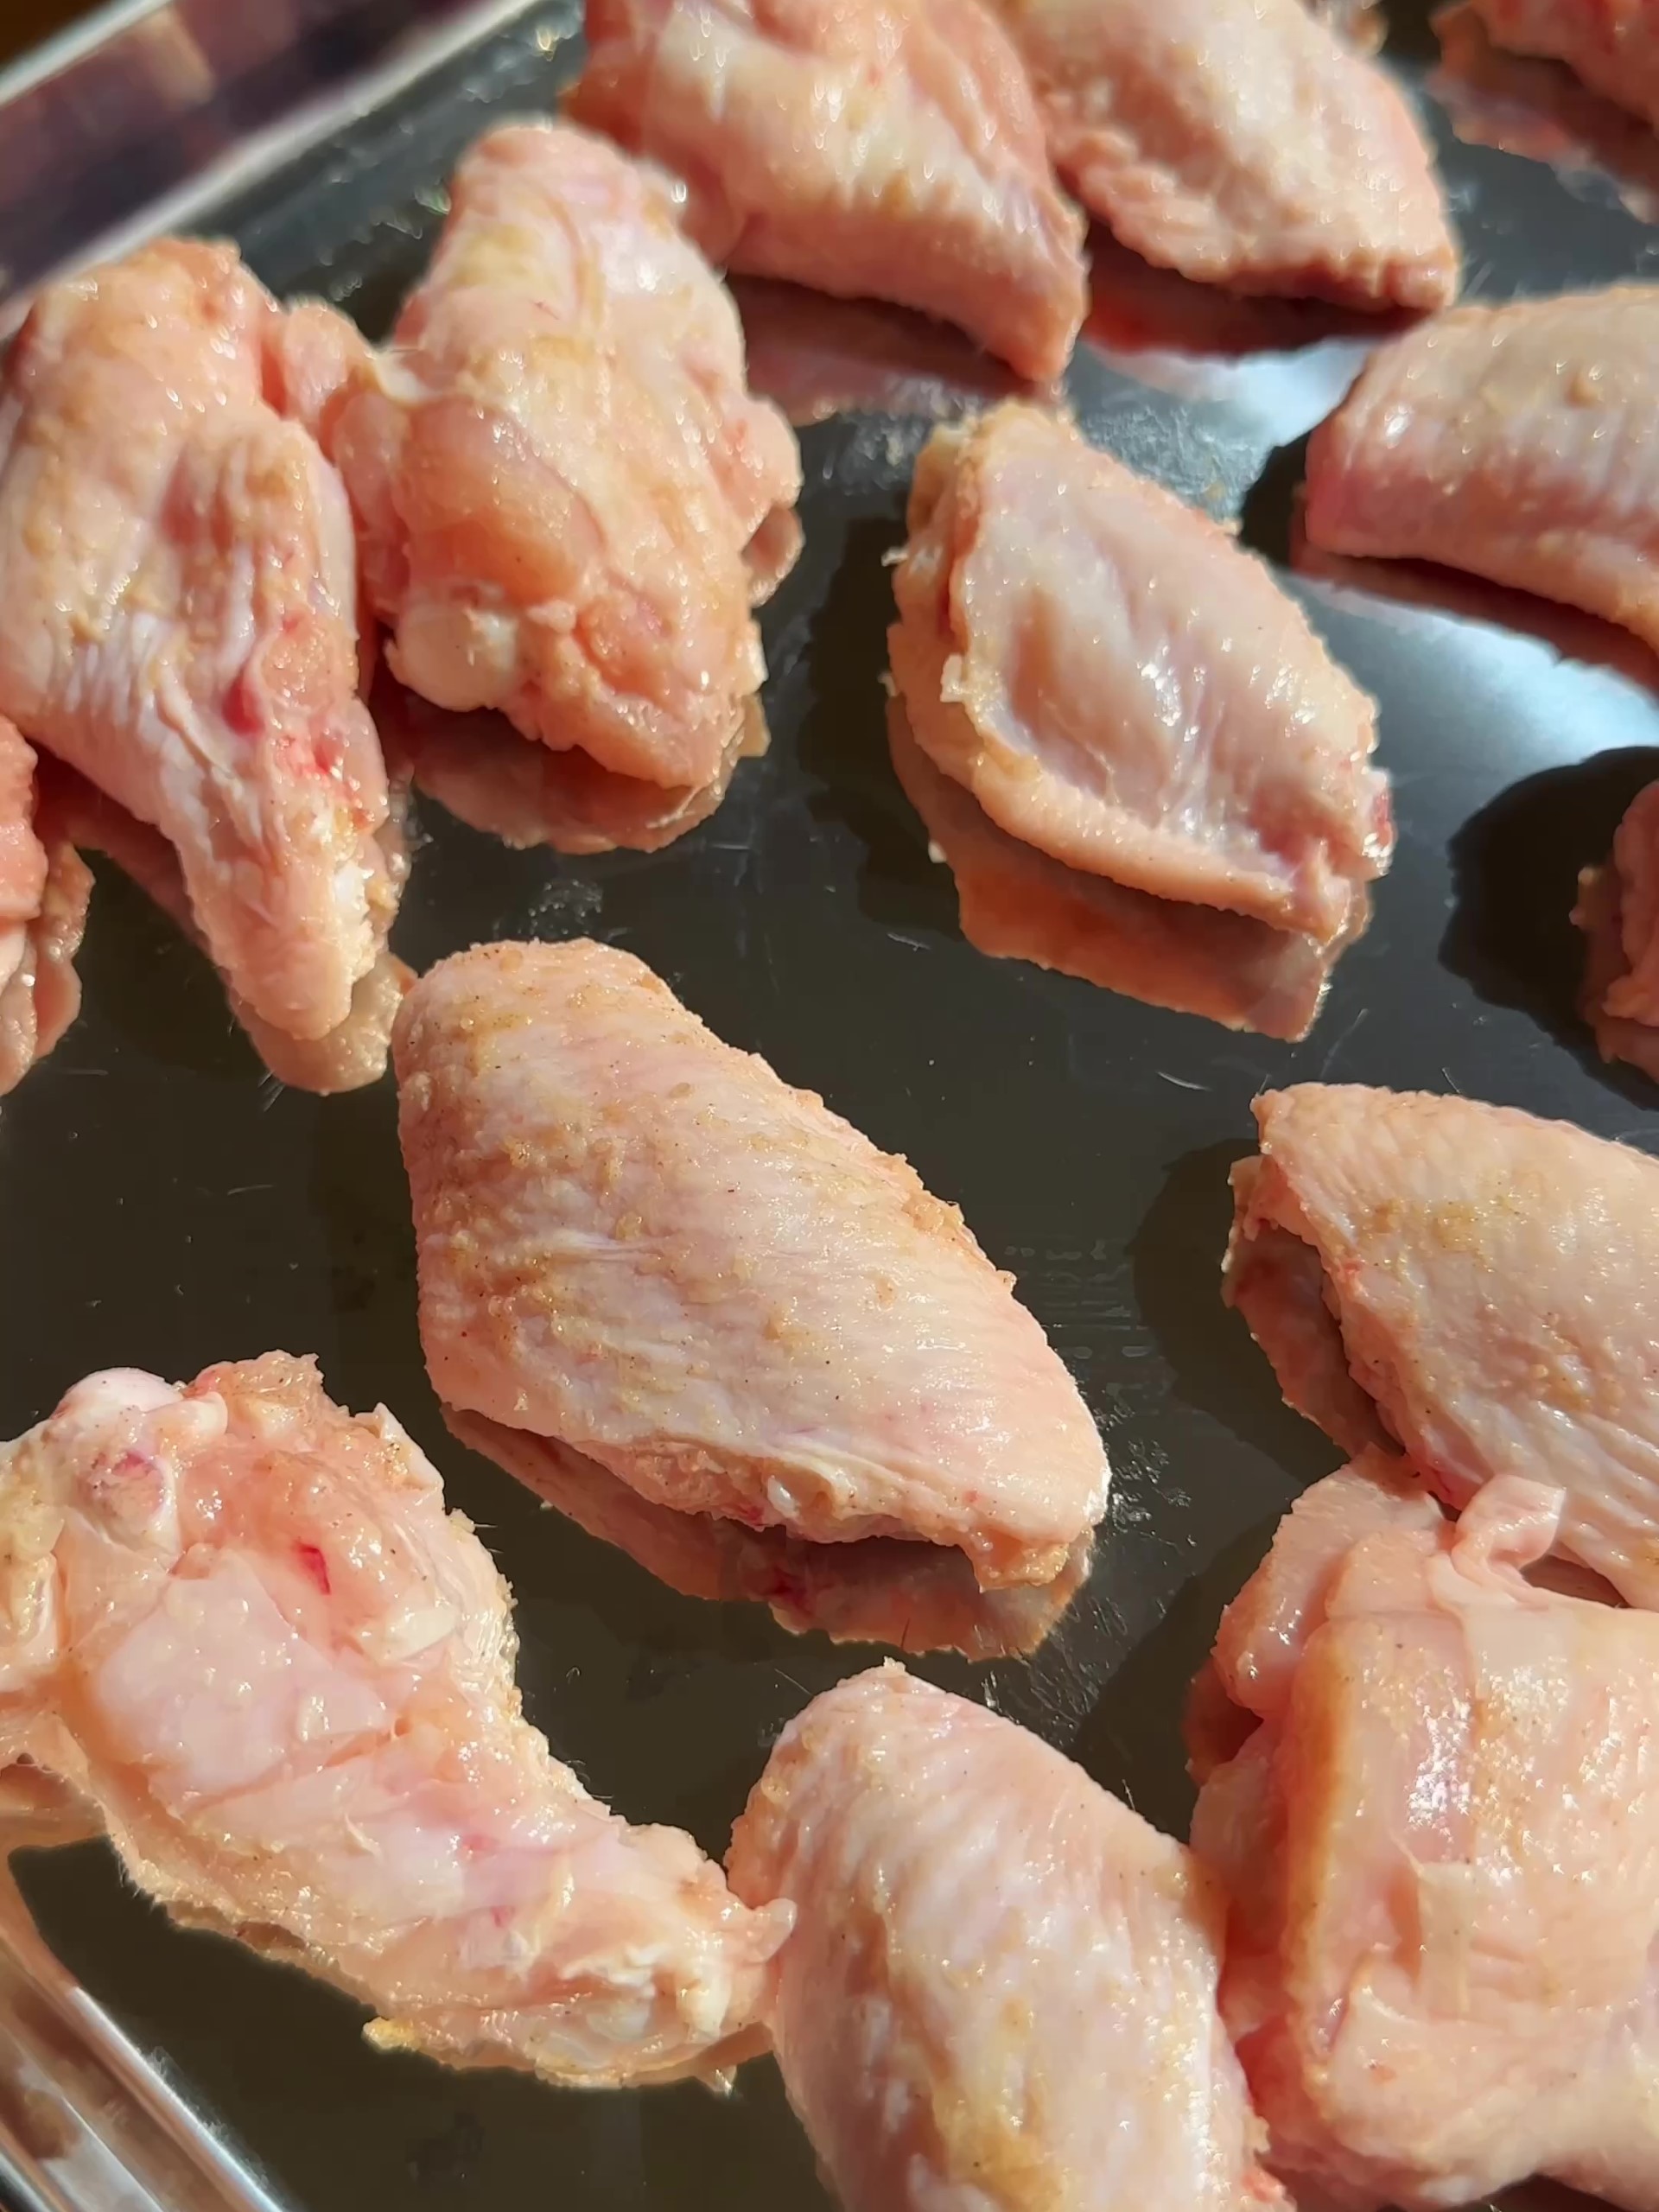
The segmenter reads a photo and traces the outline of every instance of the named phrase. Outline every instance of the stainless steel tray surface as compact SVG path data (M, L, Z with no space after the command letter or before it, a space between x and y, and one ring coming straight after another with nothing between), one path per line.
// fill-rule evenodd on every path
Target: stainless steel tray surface
M1531 602L1404 570L1297 583L1331 648L1382 701L1381 755L1394 775L1401 844L1368 938L1345 959L1313 1036L1295 1048L1245 1038L971 951L886 759L881 692L891 550L926 413L901 410L976 368L949 340L917 334L913 373L886 385L861 371L869 326L823 309L869 404L804 430L806 555L766 613L771 754L742 770L716 816L665 854L574 861L509 851L428 808L397 944L416 967L482 937L591 933L637 950L719 1032L812 1089L954 1199L1057 1341L1108 1436L1117 1484L1090 1586L1033 1663L915 1662L1042 1732L1160 1825L1182 1832L1189 1809L1178 1718L1217 1618L1294 1492L1335 1463L1331 1447L1280 1403L1267 1364L1217 1297L1230 1161L1251 1144L1250 1098L1265 1085L1310 1077L1466 1091L1659 1149L1659 1094L1597 1059L1572 1009L1579 950L1567 920L1578 867L1602 856L1625 801L1659 769L1653 664L1628 639ZM630 1818L683 1823L716 1854L777 1732L812 1694L878 1655L788 1637L762 1611L678 1599L449 1440L424 1376L416 1331L411 1235L390 1085L326 1102L276 1087L230 1026L216 979L133 889L103 870L86 952L82 1020L0 1117L6 1313L0 1419L14 1434L87 1369L133 1363L173 1376L276 1346L317 1353L339 1400L391 1406L435 1459L515 1586L527 1705L561 1755ZM726 2101L696 2088L588 2097L369 2051L350 2003L214 1937L180 1933L126 1887L100 1841L16 1854L16 1882L48 1948L14 1974L34 2012L1 2010L0 2144L39 2202L70 2209L274 2203L293 2212L634 2212L818 2206L823 2195L769 2064L748 2067ZM1283 558L1303 436L1344 388L1373 333L1313 308L1242 308L1153 277L1106 251L1096 328L1070 380L1088 435L1241 525L1246 541ZM232 232L278 291L322 291L378 333L423 259L454 156L495 117L545 108L575 64L572 8L531 10L224 202L197 210L196 227ZM1652 273L1659 241L1588 153L1564 170L1459 140L1433 101L1428 111L1467 248L1471 294L1496 298ZM105 2139L186 2142L192 2113L207 2132L168 2183L168 2152L149 2151L150 2192L93 2173ZM791 374L794 301L752 296L756 374ZM1389 55L1421 86L1438 51L1425 20L1402 0ZM130 2072L142 2057L161 2085L135 2119ZM1531 2212L1572 2201L1535 2188L1504 2201Z

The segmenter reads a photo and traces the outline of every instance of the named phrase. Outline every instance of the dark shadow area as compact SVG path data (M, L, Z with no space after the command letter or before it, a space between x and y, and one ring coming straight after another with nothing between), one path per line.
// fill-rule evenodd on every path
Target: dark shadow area
M1244 498L1239 514L1239 543L1281 566L1292 566L1294 548L1300 535L1298 524L1300 491L1305 475L1308 438L1305 436L1273 451Z
M356 1408L384 1400L397 1411L405 1377L424 1381L416 1320L414 1238L409 1198L397 1133L397 1097L390 1075L380 1082L332 1098L315 1117L310 1196L326 1239L336 1346L329 1379L335 1397Z
M1156 1827L1184 1840L1188 1833L1195 1793L1186 1770L1181 1722L1191 1683L1210 1655L1221 1612L1262 1560L1278 1524L1276 1516L1235 1540L1203 1572L1184 1584L1157 1626L1141 1638L1102 1688L1072 1748L1072 1756L1098 1783L1124 1799Z
M1601 1080L1634 1103L1651 1107L1654 1085L1637 1071L1602 1061L1576 1005L1584 969L1586 940L1571 922L1580 868L1605 859L1618 823L1637 793L1659 775L1659 751L1630 747L1517 782L1463 825L1450 842L1455 906L1440 947L1441 964L1468 982L1486 1003L1524 1011Z
M1138 1307L1170 1368L1175 1395L1217 1420L1234 1435L1269 1456L1298 1489L1330 1472L1338 1456L1330 1441L1284 1403L1268 1359L1257 1350L1242 1318L1223 1305L1220 1271L1233 1211L1227 1171L1250 1147L1230 1141L1191 1151L1174 1163L1130 1242L1128 1249Z
M118 866L99 855L87 855L98 879L86 936L76 962L86 1000L123 1039L152 1059L180 1071L244 1079L264 1074L257 1056L230 1012L222 982L210 963Z
M929 861L925 833L906 802L892 766L887 745L883 680L887 666L887 632L894 614L887 556L905 540L902 519L868 517L849 526L841 558L815 622L805 662L811 701L799 725L796 750L799 764L815 783L806 804L816 821L842 823L854 832L866 849L857 874L860 911L880 922L956 934L956 900L949 872Z

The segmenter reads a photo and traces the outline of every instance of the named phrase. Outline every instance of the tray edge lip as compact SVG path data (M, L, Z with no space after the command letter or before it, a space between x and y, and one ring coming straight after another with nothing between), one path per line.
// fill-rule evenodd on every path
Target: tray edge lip
M0 302L0 348L14 338L39 293L88 267L124 257L155 237L188 226L203 208L245 191L288 162L302 156L345 124L365 119L458 56L537 10L538 0L468 0L454 18L429 27L342 82L300 103L288 114L250 133L244 141L122 221L107 226L46 270L29 288ZM168 0L111 0L94 22L108 23L107 35L77 46L55 73L95 55L110 39L168 4ZM55 73L46 68L11 81L12 73L0 73L0 109ZM73 29L48 44L76 43Z
M121 35L172 3L170 0L105 0L87 16L62 27L38 45L26 49L0 72L0 111L16 99L104 50Z

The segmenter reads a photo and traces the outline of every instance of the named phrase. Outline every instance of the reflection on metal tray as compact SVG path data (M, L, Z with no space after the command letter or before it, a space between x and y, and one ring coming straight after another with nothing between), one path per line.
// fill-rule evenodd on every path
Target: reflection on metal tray
M1038 1729L1163 1826L1182 1829L1190 1803L1177 1731L1185 1685L1284 1503L1334 1456L1277 1398L1267 1366L1217 1297L1230 1160L1249 1145L1251 1095L1268 1083L1319 1077L1468 1091L1659 1148L1655 1093L1598 1062L1572 1011L1579 950L1567 919L1580 864L1601 856L1626 798L1659 768L1659 721L1644 656L1590 622L1422 572L1343 570L1299 584L1332 649L1378 696L1402 837L1370 934L1344 961L1315 1033L1297 1048L1246 1039L971 952L886 760L880 686L891 549L927 409L995 382L943 334L765 288L746 292L757 375L823 420L804 432L806 556L766 613L771 754L741 768L720 812L669 852L573 862L505 849L429 810L397 944L416 966L482 936L594 933L637 950L725 1037L762 1052L953 1197L1056 1339L1109 1437L1118 1489L1090 1588L1033 1663L918 1662ZM87 1368L137 1363L173 1376L276 1346L318 1352L336 1398L397 1408L495 1549L517 1592L527 1707L563 1756L632 1819L680 1822L718 1853L774 1733L810 1694L871 1656L789 1637L761 1610L677 1598L449 1439L425 1382L415 1329L410 1230L389 1086L327 1102L274 1088L230 1025L215 979L132 890L105 874L84 960L86 1015L0 1119L0 1211L8 1267L3 1433L15 1433ZM24 2200L54 2212L500 2212L554 2202L573 2212L747 2212L823 2201L769 2065L749 2067L727 2101L694 2088L588 2097L369 2051L347 2001L212 1937L179 1933L124 1886L100 1842L16 1853L16 1885L42 1940L0 1898L0 2137ZM1229 303L1102 251L1097 312L1071 385L1088 433L1285 556L1300 440L1351 376L1367 334L1315 309ZM545 107L571 65L572 7L525 10L320 138L308 123L300 156L195 210L197 226L232 232L278 290L321 289L378 331L423 257L453 157L494 114ZM1659 245L1587 155L1563 172L1459 139L1432 111L1477 294L1494 297L1652 272ZM1421 16L1397 16L1391 57L1420 86L1435 51ZM1530 2212L1568 2200L1533 2188L1507 2201Z
M68 261L119 251L133 232L186 224L238 177L262 175L346 118L371 112L398 88L477 44L488 29L523 14L521 0L264 0L251 8L215 0L116 0L0 73L0 315L13 321L29 289Z

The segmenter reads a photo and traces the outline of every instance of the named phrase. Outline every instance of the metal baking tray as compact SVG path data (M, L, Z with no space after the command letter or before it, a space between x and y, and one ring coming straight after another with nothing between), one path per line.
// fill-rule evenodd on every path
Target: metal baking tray
M591 933L637 950L723 1036L760 1051L956 1198L1070 1363L1108 1438L1117 1482L1090 1584L1033 1662L916 1664L1038 1730L1157 1822L1182 1833L1190 1807L1178 1727L1185 1687L1285 1503L1336 1455L1279 1401L1267 1363L1217 1297L1230 1160L1250 1147L1252 1094L1284 1080L1327 1077L1468 1092L1659 1150L1659 1093L1597 1058L1573 1009L1580 952L1567 920L1578 868L1603 856L1624 804L1659 767L1651 657L1591 621L1426 571L1348 571L1294 583L1334 652L1378 697L1402 836L1369 936L1342 963L1323 1019L1299 1047L1258 1041L973 952L887 763L882 716L889 551L929 412L996 379L943 334L768 290L747 296L757 379L840 410L804 431L805 556L765 613L771 753L742 769L715 817L665 853L575 861L505 849L429 808L396 943L416 967L482 937ZM0 1115L0 1235L6 1256L0 1421L16 1433L87 1369L136 1363L172 1376L274 1347L319 1353L332 1393L355 1408L388 1402L431 1453L515 1587L527 1707L563 1758L633 1820L683 1823L716 1854L779 1727L815 1693L875 1655L788 1636L761 1610L677 1598L450 1440L425 1379L416 1332L411 1235L390 1085L324 1102L276 1086L230 1025L214 976L134 889L103 869L85 952L82 1020ZM0 2178L29 2212L698 2212L825 2202L769 2064L748 2067L727 2101L694 2087L588 2096L369 2050L348 2001L213 1936L180 1932L128 1888L101 1840L38 1847L43 1817L22 1804L4 1813L15 1886L0 1892ZM278 292L321 291L378 333L425 254L453 158L493 118L548 107L579 56L575 2L459 21L174 181L163 219L232 235ZM1287 559L1303 436L1341 392L1376 332L1310 307L1242 306L1158 277L1104 249L1096 321L1070 381L1087 433ZM1454 91L1465 132L1541 147L1552 163L1461 140L1433 89L1427 109L1467 250L1470 294L1491 299L1654 273L1659 235L1642 219L1652 143L1561 84L1561 113L1539 123L1491 84ZM1428 22L1405 0L1389 19L1389 59L1417 89L1440 83ZM1535 2187L1503 2201L1532 2212L1573 2201Z

